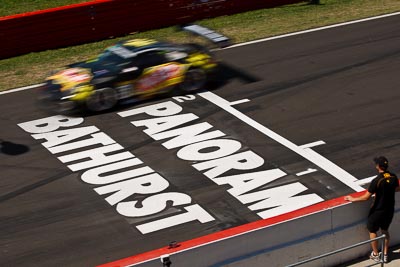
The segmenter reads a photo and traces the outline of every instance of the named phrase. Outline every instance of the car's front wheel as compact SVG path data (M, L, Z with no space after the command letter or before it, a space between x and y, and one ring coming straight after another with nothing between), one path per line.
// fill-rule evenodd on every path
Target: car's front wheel
M180 86L182 91L186 93L191 93L199 90L203 88L206 83L207 79L207 76L203 69L197 68L193 68L191 69L190 69L186 72L185 77L181 85Z
M94 93L87 98L86 102L86 106L89 111L98 112L113 108L117 102L117 95L116 91L112 88L102 88L94 91Z

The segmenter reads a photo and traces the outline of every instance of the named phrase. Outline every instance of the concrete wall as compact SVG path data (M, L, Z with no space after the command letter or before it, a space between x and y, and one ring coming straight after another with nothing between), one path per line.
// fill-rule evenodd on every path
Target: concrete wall
M343 200L341 205L327 208L299 218L277 223L267 227L231 237L220 241L215 241L190 249L170 253L171 267L185 266L196 267L212 266L213 267L222 266L237 267L242 266L263 267L284 266L354 244L368 239L368 233L365 226L366 219L371 201L345 204ZM305 266L334 266L368 254L371 250L368 244L308 264ZM392 239L391 244L400 244L400 209L398 209L390 229ZM158 267L163 266L158 257L143 263L139 263L129 266ZM400 207L399 196L395 207ZM116 263L110 266L127 266ZM159 252L165 254L165 250Z
M33 52L96 41L108 38L126 35L130 33L192 22L197 20L242 12L256 9L265 8L305 1L303 0L254 0L250 1L236 0L116 0L96 0L96 1L39 11L4 17L0 17L0 38L1 42L0 59Z

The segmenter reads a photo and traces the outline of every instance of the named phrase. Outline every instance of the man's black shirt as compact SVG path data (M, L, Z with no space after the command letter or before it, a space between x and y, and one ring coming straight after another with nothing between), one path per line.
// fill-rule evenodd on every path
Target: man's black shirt
M375 198L372 208L371 206L371 211L382 211L390 213L394 213L395 200L395 196L396 188L400 185L396 175L390 172L386 171L386 172L381 173L374 179L372 181L368 189L371 194L375 194Z

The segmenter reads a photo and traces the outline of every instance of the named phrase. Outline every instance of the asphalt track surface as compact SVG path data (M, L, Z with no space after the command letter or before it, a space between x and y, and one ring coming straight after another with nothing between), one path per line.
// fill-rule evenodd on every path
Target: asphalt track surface
M93 266L163 247L173 240L183 241L262 219L256 213L227 192L229 185L218 185L192 166L194 162L180 159L177 155L178 149L167 149L144 132L145 127L135 127L130 121L148 118L142 114L136 117L121 117L118 112L170 101L179 104L186 113L196 114L199 118L196 122L207 122L225 134L223 138L240 141L242 151L251 150L264 159L264 164L257 171L278 168L287 175L268 184L263 188L272 188L299 182L308 189L301 194L316 194L324 200L340 197L355 191L332 175L249 125L202 96L196 95L194 100L179 102L170 98L154 100L102 114L85 117L81 126L95 126L112 138L167 180L174 191L186 193L215 219L204 224L196 221L142 235L135 226L155 218L130 218L122 216L104 199L108 196L96 193L95 186L82 181L81 175L84 171L73 172L43 145L44 140L36 140L17 124L51 116L36 106L34 89L0 96L1 161L0 198L0 266ZM238 111L297 145L309 144L321 140L325 142L312 149L358 179L362 179L376 175L371 160L376 155L386 155L391 162L393 172L399 171L400 140L398 104L400 100L400 15L386 18L219 51L217 55L225 66L225 82L210 93L231 102L243 99L250 100L233 106ZM301 176L296 175L310 168L317 170Z

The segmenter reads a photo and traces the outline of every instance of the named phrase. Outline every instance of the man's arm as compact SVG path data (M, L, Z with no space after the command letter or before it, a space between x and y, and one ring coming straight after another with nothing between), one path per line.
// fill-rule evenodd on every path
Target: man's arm
M368 191L366 191L365 194L359 197L356 197L356 198L349 195L350 196L345 196L345 198L343 198L347 201L353 202L364 201L369 200L372 195L373 194Z

